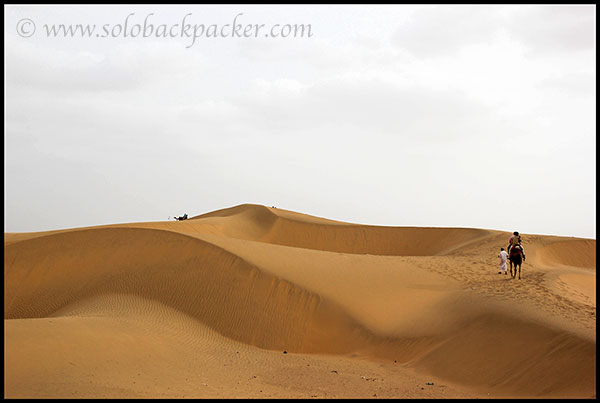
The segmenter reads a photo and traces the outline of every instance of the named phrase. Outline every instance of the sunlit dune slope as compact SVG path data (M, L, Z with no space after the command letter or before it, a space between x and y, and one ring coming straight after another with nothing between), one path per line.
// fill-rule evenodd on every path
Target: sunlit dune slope
M4 349L17 344L21 347L11 353L11 364L36 354L20 341L29 329L44 335L60 323L76 327L97 326L99 318L109 322L104 328L124 333L122 320L134 320L143 327L165 326L203 337L186 336L190 347L214 337L263 349L312 354L355 354L366 359L396 361L416 370L499 396L595 396L595 332L574 330L573 324L588 330L596 318L588 320L581 314L595 308L584 297L570 298L571 291L551 287L543 273L552 272L578 289L595 277L595 241L556 237L526 236L530 257L523 281L492 277L498 247L503 246L507 235L499 231L458 228L383 227L343 223L284 210L254 205L243 205L198 216L186 221L122 224L25 234L5 234L5 334L9 339ZM144 337L147 331L131 336L155 349L161 336ZM75 337L82 354L86 354L85 340ZM554 309L548 295L555 297L560 309Z

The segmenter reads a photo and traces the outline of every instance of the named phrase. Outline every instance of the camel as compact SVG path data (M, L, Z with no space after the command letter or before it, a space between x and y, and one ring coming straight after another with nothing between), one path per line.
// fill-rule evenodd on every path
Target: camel
M509 256L510 268L511 277L514 278L517 274L517 266L518 268L518 279L521 280L521 267L522 263L525 259L525 255L522 246L519 244L511 247ZM515 270L513 274L513 264L515 268Z

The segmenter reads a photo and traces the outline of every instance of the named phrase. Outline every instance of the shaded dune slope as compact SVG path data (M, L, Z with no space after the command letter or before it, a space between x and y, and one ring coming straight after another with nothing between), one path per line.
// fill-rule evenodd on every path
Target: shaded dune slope
M311 249L345 253L402 256L428 256L448 253L455 248L491 235L493 231L478 229L454 228L394 227L374 226L345 223L311 216L280 209L275 209L254 205L242 205L194 217L191 220L211 221L227 229L226 235L237 238L282 245Z
M366 346L376 352L379 344L389 347L389 339L372 333L346 312L335 302L262 270L222 248L196 238L154 229L120 228L103 228L56 234L10 245L5 252L5 304L5 319L40 318L76 314L81 311L81 305L103 296L126 295L120 300L125 302L135 297L157 302L181 312L230 338L264 348L302 352L348 353ZM397 343L393 348L397 357L413 357L417 344L430 345L427 339L420 343ZM88 307L83 311L93 316L94 310Z
M70 306L76 308L80 301L107 294L129 294L160 302L187 314L214 328L226 336L267 348L302 350L304 336L313 321L318 320L319 311L336 310L320 300L319 296L267 274L227 251L201 240L166 231L139 229L115 228L63 233L19 243L6 249L5 262L11 270L5 270L5 318L36 318L52 316L57 312L67 316ZM345 321L344 315L340 313L340 324ZM40 255L46 256L40 261L34 257ZM33 248L35 255L29 253Z
M109 315L112 308L118 316L119 306L96 306L88 301L113 299L117 305L142 299L152 301L188 316L192 320L234 340L267 349L307 353L347 354L353 353L402 362L432 374L499 394L531 396L595 395L595 341L520 315L519 313L469 294L453 281L421 270L409 256L451 255L462 248L476 248L478 243L499 236L500 232L477 229L382 227L348 224L260 206L244 205L199 216L184 222L143 223L51 232L41 235L13 238L5 234L5 319ZM548 264L595 265L595 241L559 241L539 247L535 258ZM404 312L400 309L418 293L424 300ZM343 293L336 293L336 283L342 289L347 282L347 294L356 293L355 303ZM388 290L376 295L387 279L394 279ZM400 326L402 316L414 318L410 326ZM342 270L345 260L351 269ZM360 257L348 254L375 255Z
M551 266L560 265L584 268L590 268L595 269L596 265L596 245L595 240L581 239L570 239L568 240L559 240L541 248L537 251L536 256L543 263Z

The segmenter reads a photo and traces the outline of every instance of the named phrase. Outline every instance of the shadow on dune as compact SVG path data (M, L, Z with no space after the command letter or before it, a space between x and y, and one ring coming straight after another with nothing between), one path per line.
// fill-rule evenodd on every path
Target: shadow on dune
M335 302L267 272L236 255L204 240L167 230L120 227L89 229L57 233L5 245L5 319L34 318L68 315L84 300L103 295L132 295L159 302L186 314L229 338L266 349L308 353L347 354L358 352L381 359L403 362L447 379L481 388L488 388L498 394L519 394L523 396L588 396L595 393L595 342L537 323L513 317L498 309L466 308L459 302L448 300L438 314L454 321L455 326L416 338L378 334L360 323ZM269 209L244 207L208 214L180 223L187 232L201 231L203 225L222 225L224 235L295 247L339 252L393 255L431 255L440 254L488 235L486 230L374 227L328 222L321 223L315 218L303 221L273 214Z
M546 246L537 251L536 256L539 261L548 266L560 265L594 269L595 271L596 263L596 244L595 240L579 239L573 239L575 240L556 241Z
M344 253L401 256L429 256L445 254L470 242L476 241L490 235L491 231L480 229L456 228L396 227L375 226L344 223L296 213L280 209L270 209L264 206L250 205L242 205L193 217L198 222L211 220L226 229L226 234L231 237L294 247Z

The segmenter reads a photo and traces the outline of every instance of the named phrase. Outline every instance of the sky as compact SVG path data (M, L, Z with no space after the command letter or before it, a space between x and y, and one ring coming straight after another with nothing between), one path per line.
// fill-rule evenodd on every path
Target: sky
M53 6L5 6L4 42L5 90L4 180L5 232L27 232L131 222L164 221L185 213L192 216L245 203L261 204L351 223L399 226L482 228L524 233L596 238L596 80L595 5L486 5L403 5Z

